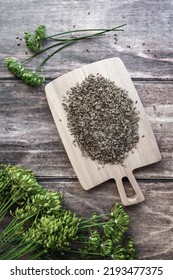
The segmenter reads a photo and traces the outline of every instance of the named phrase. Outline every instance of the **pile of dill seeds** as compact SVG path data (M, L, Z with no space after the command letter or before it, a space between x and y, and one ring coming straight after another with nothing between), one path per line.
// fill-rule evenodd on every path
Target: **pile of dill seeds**
M128 152L132 150L139 141L138 126L139 117L133 102L128 96L127 91L115 85L114 82L98 74L95 76L91 74L83 80L81 84L77 84L68 91L66 97L64 97L63 104L65 110L67 114L67 124L71 134L74 136L74 143L76 143L82 152L83 156L88 157L97 162L103 165L106 164L114 164L123 163L124 159L128 156Z

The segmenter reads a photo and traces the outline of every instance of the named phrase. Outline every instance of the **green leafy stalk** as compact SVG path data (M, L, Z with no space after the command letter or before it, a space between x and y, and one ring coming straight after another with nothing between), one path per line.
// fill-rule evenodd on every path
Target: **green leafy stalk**
M92 258L96 256L100 256L100 258L107 259L133 259L135 256L135 249L133 243L133 247L130 239L126 237L130 220L129 221L129 217L123 208L121 204L117 203L114 207L111 212L105 215L106 221L101 220L99 215L94 214L89 220L82 221L79 227L80 232L81 230L80 237L84 234L85 238L81 239L82 244L85 239L85 246L80 246L79 253L85 258ZM85 237L86 233L86 229L88 229L87 238ZM118 251L119 253L114 253ZM80 242L80 239L77 241Z
M20 62L16 58L12 57L7 57L5 60L8 69L14 76L19 78L26 84L30 86L39 86L45 82L45 76L39 73L43 66L51 57L64 48L68 46L81 40L95 38L103 35L109 32L115 31L113 32L123 31L125 24L119 26L108 29L87 29L73 30L59 33L47 36L46 29L45 25L41 25L35 30L34 34L28 32L24 32L24 38L26 45L30 50L34 52L34 54ZM24 66L28 62L37 56L41 54L50 50L50 49L58 47L58 49L47 55L39 65L33 70L26 69ZM77 34L80 32L91 32L91 31L95 33L84 35L78 36L74 36L73 33ZM43 44L49 43L51 41L58 41L58 43L50 45L47 47L43 48ZM70 37L65 37L67 38L61 37L65 35L70 35Z
M1 200L0 207L4 215L4 209L6 209L5 217L10 212L12 220L0 234L0 259L53 259L74 258L78 256L85 259L135 259L135 247L134 242L128 234L129 217L120 203L116 204L110 213L102 215L95 213L88 219L83 217L79 218L76 214L69 210L62 207L62 195L58 192L51 192L43 188L37 181L36 176L29 170L16 166L0 164L0 190ZM4 207L3 201L3 197L6 202Z
M86 29L72 30L63 32L48 36L45 37L45 39L48 39L56 37L63 35L76 33L83 32L87 32L94 31L92 32L99 31L100 33L101 34L97 33L96 34L98 35L93 34L89 35L89 37L94 36L103 35L105 33L112 31L121 31L125 30L120 28L127 26L125 25L127 24L125 24L109 29ZM57 39L60 40L67 40L65 39L59 38L61 39ZM88 34L86 37L88 38Z

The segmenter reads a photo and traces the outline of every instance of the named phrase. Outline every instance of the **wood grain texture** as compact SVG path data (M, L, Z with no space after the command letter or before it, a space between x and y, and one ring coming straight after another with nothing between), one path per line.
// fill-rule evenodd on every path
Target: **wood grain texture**
M37 89L29 88L11 76L5 67L4 60L6 56L14 56L22 59L30 54L21 39L24 31L32 32L40 24L45 24L49 34L79 28L99 28L112 27L123 23L127 24L125 31L118 34L118 41L115 45L113 34L108 34L103 38L81 42L63 50L47 63L44 68L44 73L47 78L46 83L70 71L87 64L103 59L114 57L120 57L125 64L134 82L149 119L161 152L162 161L153 165L135 170L134 174L146 199L144 203L126 208L131 218L131 232L137 244L138 259L173 259L173 224L172 220L173 158L173 70L173 51L172 47L173 27L173 2L169 0L148 0L144 1L138 0L107 1L103 0L64 0L40 1L36 0L20 1L6 0L1 2L1 11L0 24L1 28L0 53L0 161L31 167L42 183L51 190L61 190L65 197L64 205L84 216L90 215L92 211L107 212L119 198L117 190L113 181L107 182L87 192L82 189L69 162L51 115L44 92L44 86ZM39 63L41 58L37 58L30 65L31 69ZM127 185L128 193L132 193Z
M0 43L1 55L2 60L7 56L25 57L27 50L21 40L15 37L21 38L24 31L32 32L40 24L44 23L47 27L48 34L52 34L63 31L84 28L109 28L126 23L127 25L124 32L118 33L118 43L115 45L113 34L108 34L103 38L78 43L65 49L48 62L45 68L45 73L48 77L55 78L69 71L89 63L112 57L120 57L124 62L132 77L139 78L173 79L172 65L173 59L172 44L170 38L173 38L173 30L172 26L173 18L171 11L173 10L173 4L171 0L160 1L150 0L145 1L135 0L109 1L99 0L75 1L71 0L61 1L53 0L48 3L44 0L42 2L30 0L26 2L18 0L14 4L12 0L8 0L1 3L1 16L0 20L1 32L1 39ZM5 70L3 62L0 66L0 73L2 77L10 77L10 74Z
M34 89L23 85L19 80L14 82L1 82L0 93L1 96L0 103L1 108L0 113L1 124L0 129L1 140L0 144L1 150L1 161L6 162L10 162L14 164L28 165L40 176L76 177L66 154L49 109L43 88ZM141 99L155 135L162 157L162 161L151 166L145 167L135 171L136 178L173 178L173 168L172 164L173 156L172 152L173 146L172 140L173 134L173 94L172 96L173 85L167 82L163 83L150 82L135 82L135 86Z

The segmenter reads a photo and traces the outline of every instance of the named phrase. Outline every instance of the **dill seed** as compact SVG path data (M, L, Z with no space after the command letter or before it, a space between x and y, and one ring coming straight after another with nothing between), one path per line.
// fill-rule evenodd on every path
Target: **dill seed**
M75 142L81 150L83 156L88 157L101 164L108 164L122 163L127 156L129 151L130 151L135 147L139 140L138 129L138 125L139 117L133 102L129 97L127 91L115 85L114 82L98 74L95 76L91 74L80 84L77 84L68 91L66 97L64 97L63 104L65 110L67 114L67 124L71 134L74 136Z

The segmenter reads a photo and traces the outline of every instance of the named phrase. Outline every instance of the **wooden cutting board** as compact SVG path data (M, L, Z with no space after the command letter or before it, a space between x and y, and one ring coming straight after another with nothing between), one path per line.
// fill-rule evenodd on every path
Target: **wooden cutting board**
M122 61L118 58L109 58L111 59L102 60L82 67L66 74L54 80L46 85L45 89L47 98L54 120L68 156L79 180L82 186L86 191L112 178L115 179L121 200L124 205L130 205L144 201L144 197L133 174L133 170L156 162L161 160L160 152L153 133L151 127L140 99L127 70L126 69ZM63 107L63 98L71 87L75 86L77 82L80 83L90 74L96 75L98 73L115 82L116 85L127 90L130 98L135 102L135 106L139 112L139 133L140 139L137 145L137 148L133 149L133 153L129 151L129 154L123 165L119 164L111 165L110 163L103 166L88 158L83 157L79 148L73 144L74 139L67 127L67 120L66 113ZM123 177L127 177L134 191L133 197L127 197L122 180ZM105 198L106 196L106 189L105 191Z

